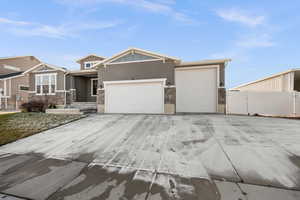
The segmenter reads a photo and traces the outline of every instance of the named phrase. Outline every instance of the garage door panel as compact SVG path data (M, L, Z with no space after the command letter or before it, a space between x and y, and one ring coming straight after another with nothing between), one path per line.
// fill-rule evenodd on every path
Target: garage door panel
M110 84L106 86L106 112L109 113L163 113L163 82L152 82L150 83L137 83L115 84Z
M175 74L176 78L176 93L177 91L176 100L176 112L216 112L217 92L217 68L207 68L203 69L199 68L197 69L176 70Z

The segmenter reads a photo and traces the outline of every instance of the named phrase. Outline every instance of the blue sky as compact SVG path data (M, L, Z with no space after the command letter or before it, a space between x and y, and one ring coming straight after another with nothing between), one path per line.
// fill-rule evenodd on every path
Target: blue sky
M300 1L294 0L282 1L258 0L162 0L28 0L0 0L0 57L23 55L34 55L49 63L73 69L79 68L75 60L88 54L93 53L103 56L110 56L129 47L136 47L177 57L185 61L193 61L205 59L226 58L233 58L226 71L226 82L228 88L278 72L293 68L300 67L300 14L299 16Z

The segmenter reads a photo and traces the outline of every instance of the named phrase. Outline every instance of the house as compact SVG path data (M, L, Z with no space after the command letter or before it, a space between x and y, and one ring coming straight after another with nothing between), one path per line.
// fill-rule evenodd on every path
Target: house
M201 112L210 113L225 113L225 66L231 59L213 60L207 60L196 62L183 62L177 58L157 53L135 48L130 48L109 58L93 55L87 56L77 61L80 65L81 69L77 71L72 71L67 74L67 89L69 93L67 101L69 105L73 105L77 102L84 103L91 103L95 102L99 113L155 113L159 114L164 113L168 114L177 113Z
M15 110L23 103L28 101L29 80L27 75L23 73L28 70L34 66L40 63L40 60L33 56L19 56L17 57L12 57L0 58L0 109L4 109Z
M225 83L225 68L230 59L210 60L206 60L195 62L183 62L177 58L136 48L130 48L108 58L91 54L76 61L80 66L79 70L70 71L60 67L40 62L22 71L18 76L27 80L27 101L34 100L41 100L50 102L63 107L73 107L83 109L97 109L99 113L145 113L162 114L185 113L225 113L226 96ZM18 108L19 102L13 108ZM7 98L7 91L5 95Z
M235 87L229 90L250 91L269 91L286 92L299 91L300 93L300 69L292 69L261 79Z

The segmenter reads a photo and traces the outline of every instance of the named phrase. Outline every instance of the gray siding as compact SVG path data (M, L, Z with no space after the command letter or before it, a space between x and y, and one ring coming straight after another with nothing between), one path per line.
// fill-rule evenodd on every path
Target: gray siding
M99 57L94 56L90 56L80 61L80 70L85 70L84 66L84 62L93 61L100 61L104 59Z
M135 61L145 60L158 59L150 56L143 55L138 53L135 53L133 54L130 53L126 55L113 61L112 63L122 62Z
M168 62L164 63L161 61L148 61L150 62L137 63L119 64L109 65L105 68L101 67L98 74L99 79L99 83L97 84L103 85L103 81L107 81L128 80L148 79L163 78L167 78L167 82L172 85L174 85L174 70L175 64L172 62Z
M224 64L220 64L220 68L219 77L220 81L219 79L219 85L220 83L219 87L225 87L225 65Z
M66 75L65 79L66 77L66 85L65 86L67 91L71 89L72 89L71 86L71 75Z
M92 96L91 93L91 78L87 77L83 77L77 76L75 77L74 78L75 82L76 96L76 101L81 102L96 102L96 96Z

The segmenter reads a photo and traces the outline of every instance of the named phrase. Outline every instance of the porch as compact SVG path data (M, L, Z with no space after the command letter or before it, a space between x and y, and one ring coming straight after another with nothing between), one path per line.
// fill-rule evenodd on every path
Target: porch
M98 83L98 78L97 71L95 70L81 70L79 71L75 71L71 72L67 75L67 79L66 85L70 92L67 98L67 103L68 107L73 108L77 108L81 110L96 110L97 93Z

